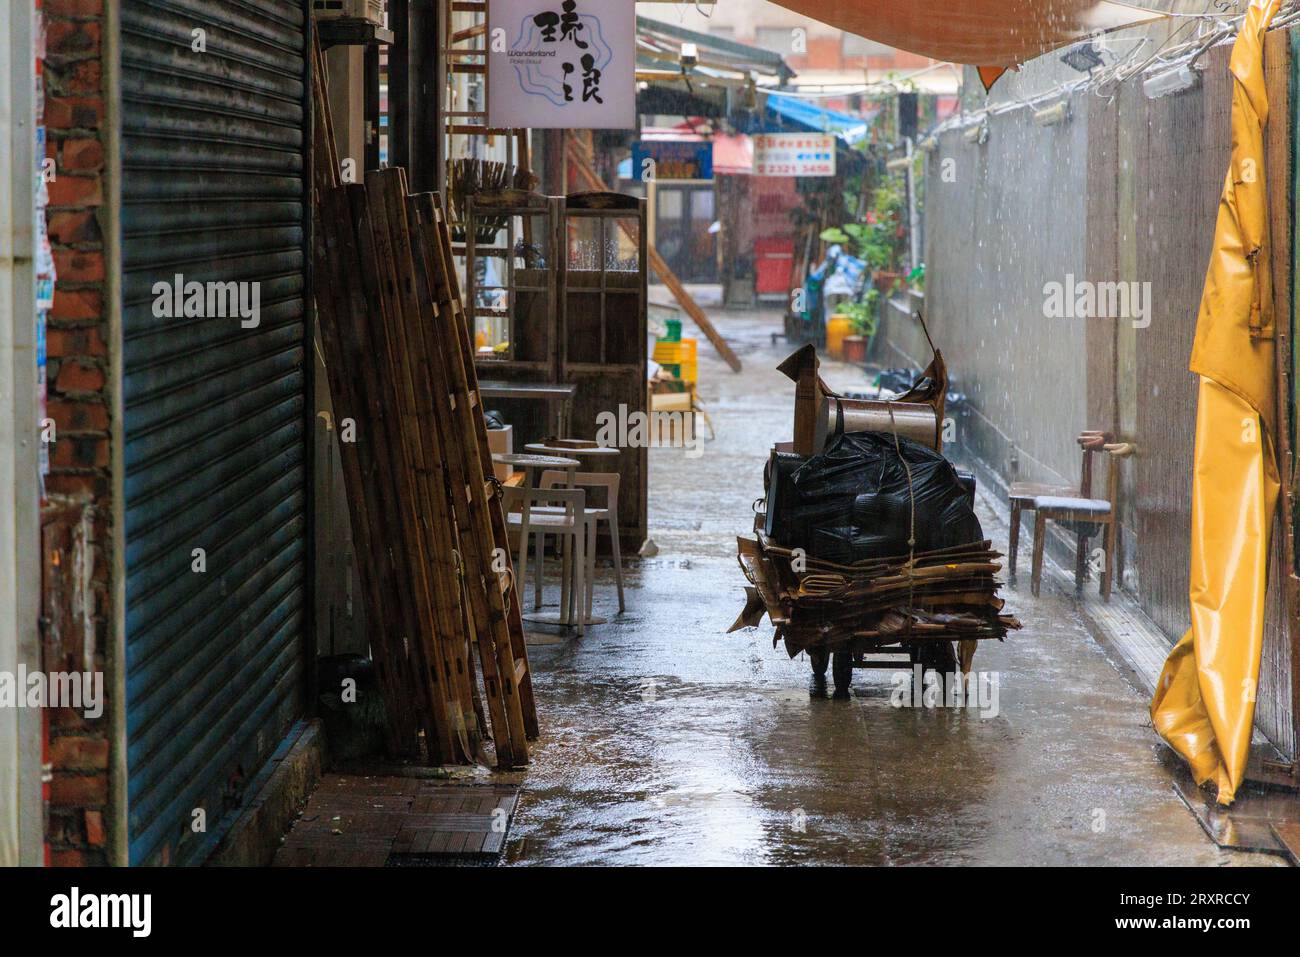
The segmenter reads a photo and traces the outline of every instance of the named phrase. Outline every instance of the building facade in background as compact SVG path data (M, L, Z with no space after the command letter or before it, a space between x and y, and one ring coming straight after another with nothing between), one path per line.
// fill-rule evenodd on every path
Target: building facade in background
M649 18L749 44L781 55L798 74L789 85L800 89L833 91L837 87L847 88L909 77L918 91L955 96L961 82L960 68L896 49L842 31L765 0L728 0L703 9L692 5L670 5L659 3L638 3L638 14ZM829 100L825 105L842 107L854 105L846 97L843 101Z

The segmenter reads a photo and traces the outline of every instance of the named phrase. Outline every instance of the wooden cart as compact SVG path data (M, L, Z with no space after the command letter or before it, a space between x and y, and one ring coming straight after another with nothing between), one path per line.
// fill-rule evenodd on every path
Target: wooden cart
M989 541L846 566L799 557L802 568L796 571L794 553L773 543L763 532L759 515L754 539L738 538L738 561L749 582L747 605L730 630L757 624L766 613L777 629L774 641L783 641L790 656L807 651L815 678L823 682L829 667L837 698L847 698L854 668L897 669L916 666L946 674L969 671L978 640L1003 639L1007 630L1021 627L1015 618L1001 614L1003 603L996 595L994 576L1001 567Z

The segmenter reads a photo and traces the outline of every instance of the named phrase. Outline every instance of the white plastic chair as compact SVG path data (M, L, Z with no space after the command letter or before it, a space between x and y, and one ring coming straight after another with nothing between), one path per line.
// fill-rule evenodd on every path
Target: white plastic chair
M587 493L582 489L506 487L502 487L503 503L509 527L519 533L519 557L516 566L519 599L522 604L527 574L529 535L536 535L537 551L537 566L535 570L535 610L542 607L542 557L545 535L553 534L565 544L561 578L560 623L575 627L579 637L583 634L586 615L579 610L582 606L577 596L586 596L586 543L591 536L585 503Z
M585 596L587 616L591 616L594 581L596 542L599 522L604 521L610 538L612 555L616 577L619 613L625 611L624 588L617 520L617 509L621 477L616 473L595 473L579 472L573 476L573 485L578 488L606 490L604 507L588 506L586 510L588 521L588 534L586 556L586 570L587 592ZM568 482L568 478L565 472L557 470L547 470L542 473L540 484L542 489L549 489Z

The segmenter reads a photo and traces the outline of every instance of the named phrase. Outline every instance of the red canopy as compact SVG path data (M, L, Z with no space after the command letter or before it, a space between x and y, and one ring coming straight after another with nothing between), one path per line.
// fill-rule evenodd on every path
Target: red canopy
M716 134L713 138L713 168L715 173L734 174L747 174L753 172L753 150L751 137L743 134L734 135Z
M895 48L946 61L979 67L987 87L1005 70L1048 51L1102 33L1165 18L1165 13L1110 0L871 0L773 0L780 5L833 26Z

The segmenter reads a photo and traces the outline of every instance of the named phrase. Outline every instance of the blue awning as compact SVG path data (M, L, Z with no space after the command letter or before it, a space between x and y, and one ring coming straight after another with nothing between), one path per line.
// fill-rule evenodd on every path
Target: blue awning
M801 130L834 134L846 144L851 146L866 138L871 116L858 116L824 108L811 101L769 92L765 98L765 112L770 119L774 119L781 128L788 128L792 125Z

